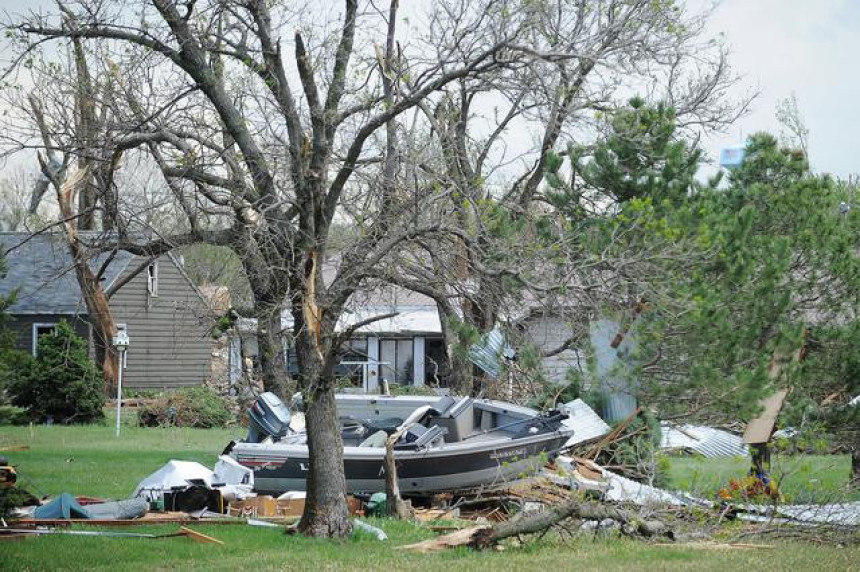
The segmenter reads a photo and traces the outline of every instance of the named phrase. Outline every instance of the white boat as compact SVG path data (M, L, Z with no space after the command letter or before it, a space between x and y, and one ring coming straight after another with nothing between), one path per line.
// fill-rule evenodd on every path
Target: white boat
M385 490L384 458L386 437L402 426L409 428L395 446L395 457L401 493L417 495L498 486L534 473L566 442L574 432L561 423L567 416L554 410L545 414L529 408L501 401L460 397L355 395L349 394L336 397L344 444L344 464L348 491L352 493L370 493ZM276 494L290 490L304 490L309 463L306 433L289 431L290 411L272 394L263 394L249 410L251 421L248 439L229 448L229 453L242 465L253 469L255 488L258 492Z

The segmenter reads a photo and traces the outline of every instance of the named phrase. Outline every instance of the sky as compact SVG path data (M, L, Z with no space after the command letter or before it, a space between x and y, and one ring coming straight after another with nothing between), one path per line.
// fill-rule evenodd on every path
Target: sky
M813 169L818 172L828 172L840 177L860 173L860 64L860 0L724 0L717 8L709 24L711 34L724 33L732 49L730 61L735 71L743 76L738 93L745 87L759 90L760 94L750 114L736 123L726 135L711 137L707 143L709 155L714 156L725 145L741 143L746 136L761 130L776 132L780 129L775 117L777 102L795 94L802 116L810 132L810 158Z
M708 155L715 159L722 147L743 142L746 136L761 130L776 132L780 129L775 117L777 102L794 95L810 133L810 158L814 170L844 177L860 172L860 145L857 140L860 129L860 68L857 57L860 52L860 0L723 0L716 9L708 25L709 34L715 35L723 33L732 49L731 62L733 69L743 77L735 89L737 98L751 89L761 92L749 115L739 120L727 133L711 136L705 142ZM35 5L52 5L45 0L0 0L0 12L19 12ZM710 5L711 0L686 0L692 10Z

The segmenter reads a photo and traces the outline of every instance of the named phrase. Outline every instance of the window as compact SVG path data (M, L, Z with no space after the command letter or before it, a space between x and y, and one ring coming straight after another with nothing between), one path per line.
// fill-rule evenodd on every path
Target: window
M34 323L32 326L32 346L31 351L33 356L37 356L38 340L43 336L53 334L56 329L56 323Z
M148 283L148 292L151 297L158 297L158 265L157 260L149 265L147 269Z
M353 338L343 345L340 354L340 363L336 366L335 371L336 377L342 380L349 380L354 386L361 387L364 382L364 377L368 358L367 353L367 338Z
M411 384L413 380L413 341L410 337L406 339L385 339L381 340L380 345L381 378L400 384Z

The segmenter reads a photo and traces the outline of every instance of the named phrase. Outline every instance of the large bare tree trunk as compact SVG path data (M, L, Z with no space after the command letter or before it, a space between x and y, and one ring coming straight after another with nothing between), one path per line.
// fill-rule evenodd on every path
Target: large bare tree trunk
M306 369L303 373L308 388L305 394L307 406L305 414L310 459L307 481L307 500L300 524L300 532L311 536L343 538L351 532L345 493L346 483L343 461L343 445L337 419L334 384L319 378L319 369L315 372Z
M336 320L331 318L341 312L325 316L317 300L324 287L318 263L318 251L311 250L303 267L302 295L293 312L296 328L294 332L300 368L300 383L306 405L305 417L308 436L309 466L306 489L308 496L299 529L309 536L343 538L351 532L346 495L346 482L343 458L343 446L335 399L334 367L337 352L335 330Z

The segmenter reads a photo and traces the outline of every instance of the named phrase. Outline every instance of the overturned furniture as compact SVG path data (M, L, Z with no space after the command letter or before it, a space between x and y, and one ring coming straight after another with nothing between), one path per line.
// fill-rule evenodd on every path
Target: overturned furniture
M388 436L404 426L409 426L394 448L401 493L425 494L443 491L455 491L503 484L536 472L544 462L543 455L556 453L572 434L572 430L562 425L565 415L555 411L543 414L529 408L494 400L476 400L469 397L338 395L336 400L344 444L344 465L349 493L385 491L385 445ZM255 491L275 493L305 489L309 458L306 433L288 431L289 417L271 395L264 395L255 404L249 439L233 446L230 453L239 463L254 470ZM265 419L267 410L273 419ZM268 426L274 434L266 435Z

